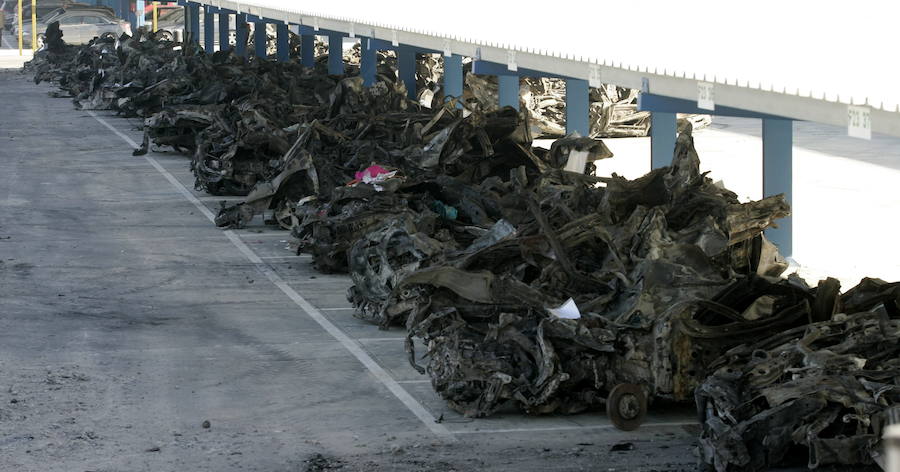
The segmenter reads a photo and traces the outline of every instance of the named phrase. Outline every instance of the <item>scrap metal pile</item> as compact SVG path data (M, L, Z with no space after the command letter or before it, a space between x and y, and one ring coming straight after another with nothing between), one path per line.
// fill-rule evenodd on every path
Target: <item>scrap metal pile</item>
M793 328L753 337L730 349L710 366L711 374L696 391L697 405L703 426L700 442L700 458L720 472L765 470L776 465L806 465L810 468L831 464L857 465L883 461L881 450L882 431L888 423L889 410L900 402L900 284L867 278L842 295L838 281L829 278L810 290L800 280L761 295L746 311L731 311L728 316L739 319L785 317L798 317L804 322ZM743 294L725 293L716 300L723 312L738 298L748 298ZM744 337L746 331L730 331L729 336Z
M614 424L623 429L638 428L651 400L695 401L701 417L700 460L717 471L756 471L806 458L810 466L870 463L878 452L887 409L897 404L900 388L900 286L869 278L844 294L832 278L812 288L796 276L781 277L787 266L762 232L791 211L781 195L745 203L701 173L690 124L682 122L672 163L635 180L595 176L593 162L613 155L599 139L565 135L548 150L533 146L532 112L478 105L468 96L430 107L409 99L386 54L375 85L364 88L361 77L326 75L323 64L309 71L296 64L242 59L229 53L201 54L191 47L148 38L101 38L80 49L65 45L47 33L50 46L32 62L37 80L54 80L82 106L103 107L146 118L144 152L152 141L190 153L198 187L215 194L248 194L245 202L220 208L216 225L242 228L259 214L291 231L320 272L348 272L354 284L347 293L358 317L380 326L405 326L409 363L430 377L434 389L458 412L479 418L509 407L531 413L570 413L604 407ZM425 345L424 366L414 348Z
M637 103L638 91L609 84L590 88L589 124L590 128L589 136L594 138L613 137L633 137L649 135L650 125L650 113L646 111L638 111ZM565 136L565 80L546 77L541 78L523 77L520 81L520 104L530 112L531 133L536 138L549 138ZM468 73L465 78L467 97L472 105L487 111L495 109L498 102L499 86L496 77L479 75ZM689 121L695 130L711 124L711 117L707 115L678 114L679 118Z

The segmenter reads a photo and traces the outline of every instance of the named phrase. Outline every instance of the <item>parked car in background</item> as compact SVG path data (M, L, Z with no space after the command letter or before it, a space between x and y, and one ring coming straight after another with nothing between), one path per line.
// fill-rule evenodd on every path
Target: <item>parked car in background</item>
M175 8L169 8L159 12L157 30L160 38L172 41L182 42L185 28L185 19L184 8L177 7Z
M48 14L58 9L65 8L77 2L73 0L38 0L36 3L36 17L38 22ZM30 0L23 0L22 13L23 25L31 23L31 18L32 12ZM12 22L13 26L12 30L16 29L18 25L18 0L11 2L13 5Z
M73 3L64 8L59 8L48 13L40 19L40 22L48 25L57 19L57 17L68 11L72 11L77 9L81 10L98 12L114 17L116 12L112 8L104 6L97 6L81 3Z
M17 22L15 15L15 12L17 4L17 0L3 0L0 4L0 10L3 10L5 14L5 20L4 29L11 32L13 28L12 25Z
M80 6L75 8L68 9L51 17L50 22L59 21L64 41L70 44L83 44L98 36L108 33L118 36L124 33L131 34L131 26L129 22L115 17L107 7ZM38 48L43 45L43 36L49 22L42 21L37 22L38 40ZM25 43L30 47L31 39L31 22L23 24L23 35Z

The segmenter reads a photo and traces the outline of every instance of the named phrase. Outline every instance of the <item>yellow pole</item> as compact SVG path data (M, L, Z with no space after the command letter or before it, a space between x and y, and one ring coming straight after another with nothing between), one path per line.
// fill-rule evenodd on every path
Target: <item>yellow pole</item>
M31 11L32 35L32 49L33 53L37 51L37 32L36 9L36 0L31 0L32 7Z
M23 13L22 9L23 7L23 0L18 0L18 43L20 56L24 55L23 54Z
M158 6L159 2L157 1L153 1L152 4L152 30L155 34L158 28Z

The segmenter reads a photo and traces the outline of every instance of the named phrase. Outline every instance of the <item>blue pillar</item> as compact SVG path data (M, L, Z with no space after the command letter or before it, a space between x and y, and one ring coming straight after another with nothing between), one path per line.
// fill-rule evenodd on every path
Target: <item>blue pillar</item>
M650 131L651 139L651 169L669 166L673 158L676 141L677 127L676 114L667 112L657 112L651 112L651 127Z
M131 5L131 0L125 0L124 4L125 6L125 15L123 18L127 20L133 26L137 24L137 16L136 12L132 10ZM198 10L200 5L197 5Z
M369 87L375 84L377 68L377 52L371 39L366 37L361 37L360 40L361 59L360 68L360 73L363 78L364 84L365 86Z
M417 100L416 67L416 51L411 47L404 45L400 45L397 49L399 77L404 84L407 90L407 97L413 100Z
M267 58L267 23L261 20L254 22L254 54L260 58Z
M510 106L518 110L519 106L520 85L519 76L517 75L498 75L498 90L499 106L501 107Z
M784 193L787 203L792 204L792 121L784 119L774 119L764 118L762 122L763 160L763 196L765 197ZM765 230L767 238L777 246L784 257L792 257L793 253L792 224L792 217L787 217L777 221L779 228Z
M218 33L219 37L219 51L225 51L230 49L229 34L231 12L226 10L219 10L218 17L219 29Z
M588 81L579 79L566 79L566 130L567 134L577 132L582 136L589 136L590 132L589 119L589 104L590 102Z
M315 35L311 34L301 34L301 62L304 67L314 67L315 63Z
M463 94L463 79L462 56L453 53L450 57L444 55L443 60L444 73L443 78L443 86L445 99L450 97L461 98ZM457 105L461 107L462 104Z
M235 15L236 23L236 39L235 54L239 56L245 57L247 52L246 48L249 35L249 31L246 14L239 13Z
M214 7L207 5L204 8L204 49L208 54L212 54L215 49L215 14L213 13Z
M277 31L277 37L276 41L277 49L277 57L278 61L285 62L289 61L290 58L289 31L287 23L279 23L276 25Z
M328 60L328 73L332 75L344 75L344 66L342 54L343 50L343 34L336 32L328 33L328 45L329 49Z
M189 2L186 6L190 13L190 16L186 15L186 21L189 21L190 25L190 32L189 41L196 44L200 44L199 32L200 34L200 24L199 17L200 5L197 3Z

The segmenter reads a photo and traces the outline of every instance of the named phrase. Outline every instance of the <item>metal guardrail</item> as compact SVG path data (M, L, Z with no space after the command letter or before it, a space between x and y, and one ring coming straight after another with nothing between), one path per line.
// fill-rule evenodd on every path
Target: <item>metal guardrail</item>
M792 119L849 127L851 120L858 120L856 126L872 131L900 137L900 109L886 110L881 105L853 103L801 95L787 90L767 90L734 81L730 83L717 78L677 75L662 71L598 62L559 54L547 53L469 39L445 36L403 28L280 8L265 7L231 0L195 0L200 4L252 15L257 17L310 27L315 31L335 31L354 37L363 36L429 50L444 51L506 65L512 71L519 68L545 72L549 76L561 76L589 81L591 85L606 83L647 91L653 94L684 100L697 101L701 84L713 84L715 105Z

